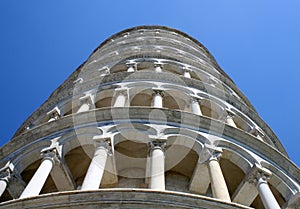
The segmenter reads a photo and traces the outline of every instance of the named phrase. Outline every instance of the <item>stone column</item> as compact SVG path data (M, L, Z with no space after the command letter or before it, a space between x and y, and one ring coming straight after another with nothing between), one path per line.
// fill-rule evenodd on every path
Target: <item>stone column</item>
M0 198L6 189L8 185L9 181L11 177L11 176L12 169L10 167L10 163L7 163L6 166L1 169L0 172L1 177L0 178Z
M162 72L163 65L160 63L154 63L155 71L155 72L159 72L157 73Z
M125 89L117 89L115 90L116 94L116 98L113 106L116 107L124 107L126 103L127 95L127 90Z
M154 89L153 92L154 90L153 97L153 107L158 108L162 108L163 106L163 97L164 95L162 90Z
M193 97L192 96L191 103L191 110L194 114L202 116L203 115L201 110L200 106L199 102L200 104L199 98Z
M135 72L137 68L137 63L131 62L127 63L126 64L127 68L127 72Z
M233 113L229 112L228 112L226 116L224 117L226 117L225 120L227 124L233 127L237 128L237 127L233 119L234 115Z
M183 76L187 78L191 78L190 71L187 67L183 67Z
M84 112L90 110L92 105L94 104L93 100L92 95L86 95L84 96L80 98L79 98L81 105L79 109L78 108L77 113Z
M0 181L0 198L4 192L5 191L8 184L9 178L10 177L3 177L5 178L1 178Z
M149 189L165 190L165 160L164 151L166 143L166 141L164 140L155 140L150 143L150 182Z
M272 174L271 173L271 172L264 168L260 167L259 166L258 171L254 177L254 178L250 181L256 185L259 195L262 201L265 208L268 209L279 209L281 208L278 203L273 194L269 186L268 187L267 179L269 179Z
M220 151L213 151L208 161L208 166L210 177L212 193L213 193L213 197L229 202L231 202L230 196L228 190L222 171L218 160L220 159L221 153Z
M87 172L82 185L81 190L94 190L99 189L101 182L105 169L105 167L108 155L111 149L110 144L110 139L106 138L97 138L99 139L94 139L95 141L95 150L93 158L90 164Z
M58 107L55 107L55 108L48 112L47 114L49 117L48 123L49 122L59 119L61 116L60 109L59 111Z
M57 150L54 148L50 148L52 149L47 148L47 149L41 151L41 154L43 157L42 161L39 167L22 193L20 197L21 198L40 195L39 194L43 187L54 165L57 160L58 162Z

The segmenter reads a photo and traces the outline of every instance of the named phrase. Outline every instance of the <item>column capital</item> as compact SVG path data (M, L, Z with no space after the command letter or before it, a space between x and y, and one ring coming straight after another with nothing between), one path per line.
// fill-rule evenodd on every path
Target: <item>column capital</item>
M205 145L204 151L205 149L204 156L208 159L204 160L204 162L208 162L214 160L218 162L222 155L222 149L214 146L212 145Z
M164 96L164 90L160 89L153 88L152 91L153 89L153 95L152 93L153 96L158 95L162 96L163 98Z
M79 101L82 103L80 104L84 104L93 105L94 104L94 100L93 95L89 94L87 94L79 98Z
M193 71L189 68L190 67L184 66L182 68L183 72L189 72L189 73Z
M94 136L93 139L94 145L96 149L106 149L109 155L112 155L113 151L112 149L112 145L111 138L109 137L98 136Z
M254 164L254 165L250 171L248 175L248 182L257 185L258 182L259 184L259 180L262 181L267 182L270 178L272 175L271 171L267 170L269 169L264 168L260 165L258 164Z
M163 68L163 63L159 62L154 62L154 67L158 67Z
M40 153L43 158L42 160L48 159L52 161L54 165L55 164L59 164L61 159L60 153L57 147L54 146L54 147L51 146L49 147L42 149Z
M226 118L233 118L235 115L236 114L230 111L227 111Z
M137 63L132 61L128 62L127 61L126 65L129 69L131 67L134 68L135 71L137 68Z
M211 153L211 155L208 159L208 161L213 161L211 160L219 161L222 155L222 153L220 152L213 151L215 152Z
M154 65L156 73L157 72L162 72L163 66L163 64L159 62L155 62Z
M191 102L193 103L197 103L201 104L201 100L202 98L195 96L190 96Z
M80 77L78 78L74 81L72 82L75 84L82 83L83 82L83 78Z
M167 139L163 139L159 138L161 139L154 139L151 141L149 143L150 150L158 149L162 149L160 150L165 151L166 147L166 145Z
M48 112L47 111L47 115L48 115L51 120L52 118L56 120L60 118L61 117L61 113L59 108L57 106L55 107L51 110Z
M115 89L115 92L117 96L120 95L124 95L125 97L128 93L128 89L126 88L119 88Z
M7 182L8 183L12 176L13 168L14 168L13 163L12 165L9 161L4 167L0 169L0 180L3 180Z
M225 121L226 123L226 120L231 119L236 115L232 112L224 109L223 113L221 115L220 113L219 119Z
M103 67L98 70L101 74L100 76L103 76L107 74L110 74L110 70L108 66L105 66Z

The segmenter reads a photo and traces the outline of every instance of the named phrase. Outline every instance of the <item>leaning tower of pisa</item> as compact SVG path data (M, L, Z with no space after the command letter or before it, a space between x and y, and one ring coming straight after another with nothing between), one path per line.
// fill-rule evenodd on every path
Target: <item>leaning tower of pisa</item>
M140 26L121 31L104 41L76 71L52 93L48 100L37 109L21 126L10 141L0 149L0 208L172 208L254 208L261 209L300 208L300 172L298 167L290 161L284 148L273 132L259 116L248 100L219 66L213 57L201 43L181 31L161 26Z

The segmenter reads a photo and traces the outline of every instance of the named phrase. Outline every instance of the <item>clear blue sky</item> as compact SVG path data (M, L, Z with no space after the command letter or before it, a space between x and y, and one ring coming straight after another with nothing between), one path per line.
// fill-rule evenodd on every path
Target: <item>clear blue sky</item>
M274 131L282 142L291 158L299 167L300 163L300 121L300 93L300 71L299 67L300 55L300 0L283 1L273 0L254 0L250 1L232 0L205 0L184 1L174 0L131 0L126 1L82 0L22 0L16 1L0 0L0 51L1 73L0 144L6 143L26 118L45 101L48 97L90 54L99 44L111 35L122 30L133 26L158 24L176 28L194 37L206 46L216 59L218 63L250 100L261 116Z

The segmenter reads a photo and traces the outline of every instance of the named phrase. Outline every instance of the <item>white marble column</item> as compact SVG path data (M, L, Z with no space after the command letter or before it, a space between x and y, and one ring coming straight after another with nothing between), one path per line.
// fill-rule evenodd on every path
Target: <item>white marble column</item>
M233 127L237 128L237 127L233 119L234 115L234 114L230 112L229 111L225 117L225 120L227 124Z
M6 191L10 194L13 199L15 199L19 198L21 193L24 189L26 184L20 179L22 179L20 175L14 170L14 166L13 163L9 162L4 166L4 167L0 169L0 197L2 196L5 191Z
M2 178L0 180L0 198L4 192L5 191L8 184L8 178L6 177Z
M165 162L164 149L166 144L165 140L163 141L155 140L150 143L150 182L149 189L165 190Z
M131 62L130 63L126 63L127 68L127 72L135 72L137 68L137 63Z
M95 139L95 152L92 160L90 164L87 172L82 185L81 190L94 190L99 189L104 172L107 159L110 149L110 139L106 138L102 138L104 139Z
M47 150L40 152L43 157L42 161L39 167L31 179L22 193L20 197L21 198L22 198L34 196L40 195L39 194L43 187L54 165L56 160L58 160L57 157L57 150L55 149L47 149Z
M115 90L116 94L116 98L113 106L116 107L124 107L126 103L127 95L127 90L125 89L117 89Z
M212 152L212 154L208 161L208 166L210 177L212 193L213 193L213 197L229 202L231 202L230 196L228 190L222 171L218 160L221 155L221 153L219 152Z
M160 63L154 63L155 71L155 72L159 72L157 73L162 72L163 65Z
M11 174L13 169L13 166L9 161L4 167L0 169L0 198L6 189L11 178Z
M267 179L270 177L271 173L270 171L265 172L261 170L261 171L258 172L256 178L254 182L255 183L260 197L262 201L265 208L268 209L279 209L281 208L278 203L273 194L268 184ZM264 170L266 170L265 168Z
M183 67L183 76L187 78L191 78L190 71L187 67Z
M154 90L153 97L153 107L158 108L162 108L163 106L163 97L164 95L162 90L160 90L154 89L153 92Z
M194 114L202 116L203 115L200 107L200 103L199 98L193 97L192 96L191 103L191 110Z
M77 113L84 112L90 110L93 104L94 104L92 95L86 95L84 96L80 98L79 98L81 105L77 111Z

